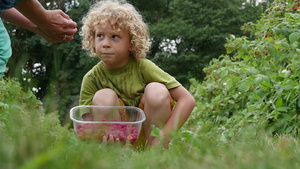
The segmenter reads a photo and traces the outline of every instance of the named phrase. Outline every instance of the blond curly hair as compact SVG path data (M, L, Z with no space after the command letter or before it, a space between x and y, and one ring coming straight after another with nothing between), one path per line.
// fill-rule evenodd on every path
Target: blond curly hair
M98 24L105 25L107 22L111 24L112 28L119 32L122 28L129 32L130 40L133 45L133 49L131 54L138 60L146 57L146 53L150 50L151 43L149 40L149 33L148 28L146 24L143 19L142 15L130 4L124 0L103 0L96 3L92 6L87 14L83 18L83 26L81 29L80 35L83 37L82 44L83 49L90 50L92 56L96 56L95 45L95 31L94 29Z

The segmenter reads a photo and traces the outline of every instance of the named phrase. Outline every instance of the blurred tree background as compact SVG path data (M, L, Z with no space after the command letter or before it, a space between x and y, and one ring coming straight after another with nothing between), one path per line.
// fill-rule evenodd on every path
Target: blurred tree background
M226 52L224 45L228 34L233 34L237 36L241 36L245 33L240 29L243 24L249 22L256 22L267 7L268 1L266 0L259 3L255 0L176 0L127 0L131 3L140 11L145 18L150 30L152 45L151 51L149 52L148 57L164 70L172 75L186 87L190 86L189 79L194 78L201 81L205 75L202 69L214 58L218 57ZM60 43L52 44L48 43L40 36L18 27L5 23L11 37L12 42L13 54L9 61L6 76L18 79L25 91L31 89L44 104L46 112L58 111L62 123L69 119L68 114L71 107L78 105L78 101L81 81L85 73L95 65L99 61L98 58L91 58L86 51L81 49L81 38L78 33L74 37L73 41L66 43ZM60 9L67 13L78 25L78 31L82 25L81 20L95 0L39 0L46 9Z

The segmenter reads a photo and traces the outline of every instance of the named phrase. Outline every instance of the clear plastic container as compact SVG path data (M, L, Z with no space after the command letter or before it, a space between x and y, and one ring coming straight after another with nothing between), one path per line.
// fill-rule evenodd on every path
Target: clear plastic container
M74 130L79 139L86 140L102 141L102 140L105 135L107 138L113 136L115 140L118 139L124 143L129 141L133 144L139 137L143 121L145 121L145 116L144 111L136 107L126 106L75 106L70 111L70 117L73 123Z

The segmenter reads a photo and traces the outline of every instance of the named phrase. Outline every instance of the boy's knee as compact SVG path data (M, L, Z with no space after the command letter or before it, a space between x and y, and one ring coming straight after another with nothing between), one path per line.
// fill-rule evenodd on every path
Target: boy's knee
M94 96L92 102L93 105L97 105L110 106L118 106L120 104L119 101L117 94L111 89L102 89L98 91L97 91Z
M145 89L144 98L145 98L145 102L147 102L151 104L156 105L158 106L167 103L165 104L169 104L170 102L171 97L169 91L165 85L160 83L154 82L149 84L148 84Z

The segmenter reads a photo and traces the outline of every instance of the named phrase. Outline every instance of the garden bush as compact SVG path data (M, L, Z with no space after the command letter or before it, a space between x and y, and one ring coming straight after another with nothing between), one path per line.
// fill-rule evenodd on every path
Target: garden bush
M204 69L206 76L205 80L200 83L193 78L191 89L197 101L196 109L194 111L190 123L199 128L205 127L210 128L214 128L213 132L221 134L227 138L231 138L243 131L244 126L252 126L254 136L261 129L273 134L291 134L297 137L299 128L300 112L300 44L300 3L297 1L275 1L262 16L262 18L256 23L247 23L242 28L246 35L242 37L237 37L230 35L226 42L227 54L211 61L209 66Z

